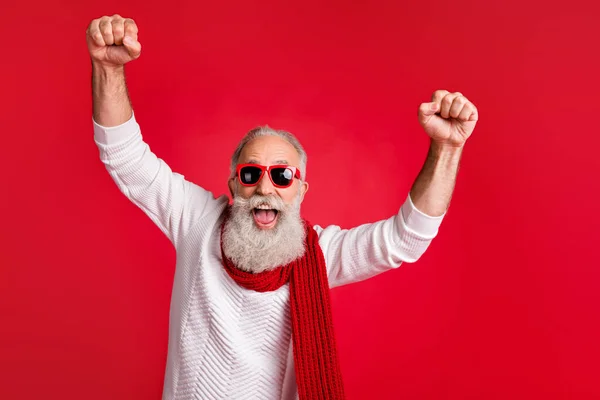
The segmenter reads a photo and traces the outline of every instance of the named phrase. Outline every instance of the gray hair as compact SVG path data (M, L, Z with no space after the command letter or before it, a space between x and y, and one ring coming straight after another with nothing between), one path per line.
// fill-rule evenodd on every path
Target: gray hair
M273 129L266 125L252 129L244 136L238 145L232 156L230 166L231 178L235 177L236 173L236 168L242 151L245 145L252 140L258 137L265 136L277 136L282 138L292 145L299 154L300 162L299 168L301 176L301 180L306 181L306 173L307 155L304 149L296 137L291 133L286 131Z

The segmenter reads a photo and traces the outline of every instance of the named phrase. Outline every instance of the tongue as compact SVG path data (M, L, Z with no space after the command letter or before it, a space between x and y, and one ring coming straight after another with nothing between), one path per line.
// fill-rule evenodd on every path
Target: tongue
M276 214L274 210L267 210L257 209L254 213L255 218L258 223L263 224L269 224L273 222L275 220Z

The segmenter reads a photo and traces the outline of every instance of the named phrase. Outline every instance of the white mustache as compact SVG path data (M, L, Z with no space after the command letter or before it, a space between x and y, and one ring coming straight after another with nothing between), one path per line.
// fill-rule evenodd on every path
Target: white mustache
M265 196L256 194L247 199L237 196L236 195L235 201L239 207L242 207L251 210L258 207L262 205L266 205L270 208L279 211L284 210L287 206L281 198L277 196Z

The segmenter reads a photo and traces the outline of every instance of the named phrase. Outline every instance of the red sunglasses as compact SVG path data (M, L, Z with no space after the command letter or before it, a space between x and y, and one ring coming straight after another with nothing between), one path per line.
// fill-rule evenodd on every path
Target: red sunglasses
M236 170L236 174L240 183L244 186L250 187L257 185L266 170L274 187L285 188L291 186L294 178L301 179L300 171L295 167L287 165L279 165L265 166L257 164L239 164Z

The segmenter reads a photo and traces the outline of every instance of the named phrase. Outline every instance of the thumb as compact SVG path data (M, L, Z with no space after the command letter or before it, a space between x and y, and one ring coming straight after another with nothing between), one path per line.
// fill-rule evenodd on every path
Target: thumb
M440 105L436 102L430 102L426 103L422 103L419 108L418 112L419 122L422 124L426 124L431 118L433 116L440 110Z
M139 57L141 52L141 45L139 41L135 40L131 37L129 36L125 36L123 40L123 44L130 56L135 59Z

